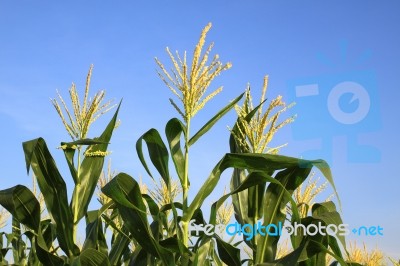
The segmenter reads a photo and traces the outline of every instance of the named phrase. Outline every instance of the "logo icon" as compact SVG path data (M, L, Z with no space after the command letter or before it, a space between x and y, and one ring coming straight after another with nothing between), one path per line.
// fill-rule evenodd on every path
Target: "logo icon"
M333 149L333 141L335 137L346 136L346 147L339 147L340 155L350 163L376 163L380 161L380 151L370 143L362 143L359 138L364 134L378 131L381 127L378 91L375 72L369 69L359 70L359 65L348 71L348 64L344 64L347 70L333 73L293 79L288 81L288 97L290 101L296 102L296 110L299 114L295 123L291 124L294 139L300 141L319 140L320 145L302 153L301 156L306 159L324 158L328 161L332 161ZM342 48L342 59L346 60L347 48L346 44ZM326 56L320 56L325 63L329 63ZM363 56L364 61L368 58Z

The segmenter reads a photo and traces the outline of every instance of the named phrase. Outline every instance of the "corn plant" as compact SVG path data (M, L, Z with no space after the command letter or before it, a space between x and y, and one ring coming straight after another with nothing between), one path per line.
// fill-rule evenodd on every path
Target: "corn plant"
M303 207L296 204L293 194L309 176L313 166L319 168L336 193L335 188L329 167L323 160L308 161L276 155L283 145L272 148L268 146L276 132L287 124L293 122L293 117L278 121L281 114L290 107L285 104L280 96L272 100L264 113L262 108L265 101L265 95L268 83L267 76L264 80L260 104L254 108L249 88L242 107L237 107L238 119L235 127L231 130L230 147L232 153L245 155L250 153L255 157L266 157L270 159L271 166L264 170L259 169L234 169L231 181L231 190L236 191L249 179L254 179L264 176L270 178L274 176L273 180L265 179L271 183L264 182L251 187L232 196L235 209L235 217L238 223L242 225L248 224L252 225L256 224L261 220L264 225L274 225L283 224L287 218L286 207L289 203L291 214L291 222L307 225L321 223L325 225L333 224L338 225L342 223L340 216L332 202L319 203L312 206L312 215L305 217ZM337 241L338 239L345 248L345 238L341 236L334 237L329 235L304 236L291 234L291 244L294 250L281 258L278 253L278 243L282 234L266 234L265 236L257 235L250 240L244 239L245 244L250 248L250 264L274 265L278 264L287 265L326 265L326 255L330 254L342 263L345 263Z
M96 211L87 211L103 166L104 158L107 153L107 147L112 135L116 122L119 107L103 133L98 138L90 139L86 137L91 123L107 110L109 103L101 104L105 92L100 92L90 101L88 97L92 66L87 78L84 100L81 104L74 84L70 90L73 108L73 116L69 111L65 102L60 95L61 106L56 99L52 101L73 141L69 142L61 142L61 148L64 153L74 184L72 199L68 201L66 182L61 175L44 139L40 138L22 143L28 172L32 169L43 198L50 219L40 220L41 208L39 201L33 192L24 186L20 185L0 191L0 204L11 213L13 222L13 245L14 261L22 265L105 265L109 264L108 259L108 251L105 239L101 230L102 226L100 215L106 208ZM82 217L86 217L87 225L87 237L82 249L77 246L77 227ZM21 241L21 233L20 224L24 225L27 229L24 234L28 237L26 242ZM66 119L60 107L64 107L68 119ZM29 246L29 252L28 257L24 251ZM86 151L82 151L86 145Z

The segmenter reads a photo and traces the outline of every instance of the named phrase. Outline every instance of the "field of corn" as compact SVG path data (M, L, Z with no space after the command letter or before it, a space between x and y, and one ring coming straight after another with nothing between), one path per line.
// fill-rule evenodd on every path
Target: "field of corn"
M63 150L74 184L72 198L68 199L66 183L60 174L44 139L38 138L23 143L28 174L32 170L33 187L19 185L0 191L0 202L3 207L1 226L6 224L7 211L11 214L12 232L2 234L0 259L2 264L14 263L18 265L241 265L336 265L382 265L384 258L379 250L369 252L353 244L347 245L343 236L328 235L294 236L282 243L279 235L256 236L251 239L223 239L215 233L194 235L188 228L192 220L197 224L228 224L233 217L240 224L256 224L261 220L265 224L276 224L287 221L305 224L319 223L340 225L342 221L334 203L329 199L315 204L314 199L328 184L336 188L329 167L324 160L311 161L279 155L280 146L272 148L269 144L279 129L292 122L295 117L285 117L285 111L293 105L285 103L281 96L267 101L268 76L265 76L260 100L254 103L249 88L223 108L193 134L190 125L197 112L222 91L222 86L207 94L214 78L231 67L231 63L222 63L217 55L211 56L213 44L206 45L206 36L211 27L211 22L203 30L193 53L193 58L166 50L173 66L170 72L158 58L154 59L159 68L158 75L176 98L169 101L179 114L165 125L165 140L160 132L153 128L144 133L136 142L137 155L148 175L153 178L154 184L152 188L126 173L112 173L110 162L106 172L102 169L109 153L107 147L118 124L118 114L123 104L105 100L105 91L100 91L91 96L89 91L93 67L90 67L82 98L74 84L69 91L69 101L59 94L51 101L71 139L69 142L61 142L59 149ZM200 188L193 192L195 196L192 201L187 200L190 192L189 162L190 148L232 109L236 110L237 120L230 130L230 150L221 159ZM209 221L203 218L203 202L216 186L222 173L228 169L233 169L229 190L211 206ZM101 115L113 109L114 115L100 136L92 139L87 138L91 126ZM318 187L318 180L312 179L312 167L318 168L327 181ZM83 218L86 222L86 236L83 242L78 241L78 225ZM88 210L89 203L96 194L101 204L100 209ZM158 172L150 172L149 162ZM246 257L239 251L242 247L246 252ZM150 162L144 159L147 151ZM170 169L170 160L174 167Z
M87 65L88 71L73 79L85 82L72 83L68 90L54 88L48 106L58 120L46 122L63 130L64 135L56 136L59 145L56 150L47 139L33 135L23 141L21 155L24 159L27 183L10 186L0 185L0 265L69 265L73 266L122 265L172 265L193 266L199 265L332 266L369 266L400 265L400 258L388 254L377 245L372 246L336 231L332 233L310 232L304 228L340 228L346 221L342 206L346 204L337 185L337 177L333 175L329 158L308 159L285 155L287 143L281 133L303 115L294 111L297 104L270 85L270 76L265 73L258 77L260 86L245 85L233 98L225 97L225 86L218 85L218 79L230 72L235 62L222 60L224 51L210 40L210 36L226 34L210 22L196 30L196 38L189 34L190 43L195 43L194 48L186 47L187 40L181 41L184 48L166 47L165 54L155 55L151 67L155 68L154 78L169 94L169 99L148 99L153 112L134 110L121 95L116 99L107 98L111 89L93 90L100 67L96 63ZM138 116L138 122L150 127L133 140L132 151L143 175L121 171L110 147L118 131L123 131L124 118ZM227 139L213 139L226 144L226 151L214 161L212 139L219 125L230 115L235 121L227 127ZM206 176L199 176L195 167L199 159L211 161L213 167ZM170 115L165 124L153 124L145 115L158 113ZM159 101L169 102L170 110L156 109ZM200 146L209 152L201 159L195 149ZM228 234L231 225L239 226L242 231ZM291 234L280 233L282 228L288 229L291 225ZM255 225L266 227L264 234ZM161 40L158 46L167 46Z

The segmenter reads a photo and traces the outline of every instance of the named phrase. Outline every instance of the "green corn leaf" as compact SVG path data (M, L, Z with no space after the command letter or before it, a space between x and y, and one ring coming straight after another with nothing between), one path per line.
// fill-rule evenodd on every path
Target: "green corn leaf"
M107 215L103 214L102 217L105 222L107 225L107 227L111 227L115 232L112 233L118 232L118 235L122 235L123 236L130 241L129 232L124 232L127 230L122 230L125 228L122 228L120 229L112 218L114 217L108 217ZM123 224L122 227L124 227Z
M314 204L312 208L312 216L316 219L318 219L324 221L326 225L328 225L332 224L337 226L337 227L341 224L343 224L343 222L340 215L336 210L335 204L331 201L326 202ZM346 247L345 236L339 234L335 237L337 237L345 249L346 249Z
M200 247L196 250L193 263L192 265L209 265L208 255L210 251L212 240L209 238L205 238L205 240L201 242Z
M107 196L113 199L116 204L120 214L124 222L132 236L141 246L144 250L161 259L165 265L173 265L173 257L171 253L160 245L155 239L151 231L147 218L146 207L143 201L139 186L139 185L133 178L126 174L120 173L110 181L107 185L102 188L102 192Z
M251 220L248 214L249 214L249 209L248 207L249 203L248 201L249 197L248 195L249 191L245 190L235 195L232 195L232 203L234 207L234 214L237 221L241 224L247 224L245 223L251 224L252 222L252 218ZM231 184L230 186L231 190L234 190L241 185L246 178L245 170L235 169L234 168L231 180Z
M71 142L61 142L61 147L62 149L69 148L76 149L78 145L87 145L104 144L110 144L107 142L95 139L91 139L87 138L86 139L82 139Z
M216 221L217 212L219 208L224 202L227 198L231 196L239 193L249 188L269 182L281 187L285 194L289 199L291 206L295 208L296 204L294 200L290 196L291 194L286 189L279 181L272 177L267 174L260 172L253 172L234 190L227 194L223 196L217 201L212 204L210 215L210 219L209 223L215 225ZM294 212L296 216L296 208Z
M28 227L36 232L38 232L40 220L40 205L32 192L26 187L21 185L16 186L5 190L0 190L0 204L6 209L10 212L14 219L18 220L19 222Z
M233 108L236 103L243 97L244 93L241 94L241 95L236 98L226 106L222 109L213 117L196 133L190 138L189 142L189 146L193 145L199 138L210 130L214 124Z
M299 164L294 164L282 171L278 173L275 177L290 193L289 197L282 188L283 187L274 184L270 184L267 189L265 196L264 213L264 225L273 224L277 225L285 222L286 215L285 210L287 204L291 199L291 195L296 188L308 177L312 167L311 162L307 163L309 166L305 168L306 162L302 162L302 167L299 167ZM274 235L266 234L266 237L260 238L257 244L257 253L256 262L258 263L274 261L276 254L278 240L279 242L280 235ZM293 208L297 210L297 207Z
M106 255L108 255L108 248L103 230L102 221L100 217L99 219L99 211L97 210L95 211L91 211L87 213L86 218L86 237L82 250L86 250L91 248L99 251Z
M177 239L176 234L175 236L164 239L159 242L161 246L171 251L171 252L180 253L181 251L181 247L183 244L178 242L181 241ZM190 254L190 253L189 249L185 248L185 253Z
M40 229L41 237L43 241L44 244L43 244L46 250L50 249L51 245L52 245L56 238L56 227L51 221L51 219L47 219L40 222Z
M184 182L185 174L185 161L181 147L180 141L182 133L186 136L186 129L182 122L178 119L174 118L169 120L166 126L165 131L172 159L181 185L183 186ZM178 235L178 242L181 250L181 254L186 252L185 250L186 248L181 241L183 236L179 230ZM172 207L174 223L178 225L177 215L178 217L177 211L174 204L170 205ZM190 181L187 179L188 185L190 185ZM169 188L167 193L171 193Z
M180 141L182 132L185 136L186 134L185 127L181 121L176 118L172 118L174 119L169 120L166 126L165 131L169 146L171 154L172 159L174 163L176 171L180 180L180 183L183 184L185 162L183 153L181 147Z
M338 244L337 240L334 236L328 235L328 240L329 246L333 253L337 255L338 257L343 258L343 256L340 248Z
M142 197L146 202L149 208L149 210L154 219L155 218L158 216L159 212L159 208L157 204L153 199L153 198L146 194L142 194Z
M240 249L239 249L224 241L217 236L215 238L217 245L217 247L220 258L225 264L235 266L239 266L241 265L240 254Z
M283 257L273 262L261 263L256 265L263 266L280 266L293 265L297 265L297 261L298 262L303 251L307 246L309 242L309 240L306 240L302 242L301 245L291 252Z
M291 237L293 241L293 238L297 238L301 239L301 244L305 241L309 242L307 246L303 251L298 261L310 262L313 265L318 265L319 260L326 255L325 249L328 248L329 242L328 236L320 234L303 236L304 232L300 229L297 233L297 235L293 234L292 233ZM301 224L307 227L312 224L316 225L317 227L320 222L323 226L327 225L322 221L312 217L301 218Z
M304 165L311 162L295 158L277 155L263 154L236 154L228 153L223 157L213 169L211 173L202 186L187 210L183 215L182 221L189 222L195 210L201 207L202 204L205 199L214 189L218 182L223 171L230 168L246 169L250 171L262 171L265 173L269 173L272 171L284 169L288 167L299 166L300 164Z
M362 265L357 263L351 262L347 262L339 255L331 251L322 244L320 242L311 240L310 243L311 244L315 247L313 248L317 248L325 253L330 255L339 262L339 265L346 266L362 266Z
M21 235L26 237L26 244L29 248L28 247L26 251L28 254L27 261L27 265L40 265L40 262L37 256L35 246L36 237L33 231L26 231ZM28 238L29 240L29 245L27 242Z
M299 215L296 211L296 204L292 198L290 197L290 193L283 187L281 183L274 178L265 173L259 172L253 172L234 190L227 194L223 196L217 201L212 204L210 216L210 222L208 223L215 225L216 223L216 219L217 211L224 202L228 197L239 193L251 187L252 187L264 184L267 182L273 183L282 187L283 191L285 191L286 195L290 200L291 205L294 210L294 215ZM204 238L211 238L208 236L204 236ZM253 240L258 238L257 235Z
M79 253L79 248L74 244L73 237L73 219L71 210L68 204L66 185L58 170L54 160L49 151L45 142L42 138L41 138L22 143L23 145L26 161L28 173L30 165L36 176L39 188L42 193L50 216L52 217L56 224L58 241L62 250L69 256L78 255Z
M64 155L66 159L69 169L75 185L77 185L79 181L78 180L78 174L75 166L74 159L76 149L74 149L66 147L67 148L63 149Z
M138 140L136 144L136 148L139 159L149 175L154 179L154 178L149 169L143 155L142 145L142 141L146 141L145 142L148 148L149 154L150 159L164 181L168 188L170 185L170 179L169 175L168 162L169 156L167 148L162 140L160 135L156 129L151 129L143 134Z
M89 249L86 249L81 253L79 257L80 263L81 265L90 266L97 266L102 265L107 266L111 265L109 260L108 259L107 255L97 250L92 248L87 248Z
M121 228L121 233L116 234L115 240L112 244L111 249L109 255L109 257L111 265L118 265L122 264L120 262L123 255L129 248L130 238L126 236L130 233L129 232L125 225Z
M77 183L73 192L71 203L71 208L75 217L74 224L76 224L83 218L87 211L89 204L94 192L100 176L103 169L104 161L104 156L86 156L82 162L78 178ZM104 131L99 138L93 140L98 143L90 146L91 151L97 151L106 152L107 150L108 144L112 136L116 123L119 110L121 103L121 101L114 115Z
M149 264L148 258L148 254L145 250L138 247L135 251L130 261L129 265L142 266L148 266Z
M13 238L11 242L12 244L13 258L16 263L21 264L26 264L26 253L25 255L26 246L25 242L22 240L21 235L21 227L19 222L14 218L12 220L12 228Z
M41 232L42 230L41 228L40 231L36 239L35 244L35 250L38 258L43 265L56 266L58 266L65 265L64 260L57 256L51 253L48 248Z

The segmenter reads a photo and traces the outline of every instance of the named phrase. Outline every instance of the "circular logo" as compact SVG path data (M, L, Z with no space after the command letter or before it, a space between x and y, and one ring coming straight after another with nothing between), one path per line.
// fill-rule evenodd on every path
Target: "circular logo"
M368 93L363 86L358 83L346 81L338 84L333 88L329 94L328 99L328 108L329 112L334 119L339 122L343 124L348 124L348 125L357 123L361 121L365 118L369 111L370 107L370 98ZM351 93L353 96L350 103L356 100L359 100L358 108L353 112L346 112L342 110L340 106L339 101L342 95L347 93Z

